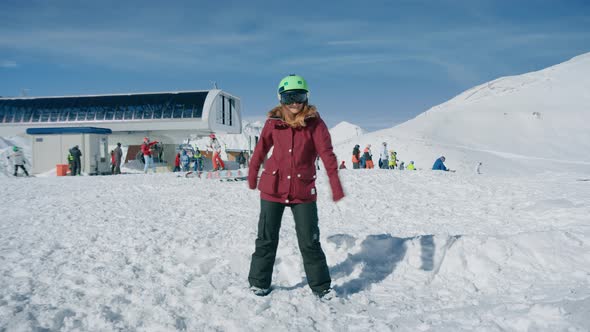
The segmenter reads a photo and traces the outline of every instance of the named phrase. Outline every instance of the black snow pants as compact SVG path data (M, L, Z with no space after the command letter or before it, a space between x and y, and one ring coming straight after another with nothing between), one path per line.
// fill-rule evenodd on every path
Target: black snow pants
M279 233L282 217L285 207L290 207L294 217L299 248L303 258L303 262L308 284L313 292L320 293L330 288L331 280L325 256L320 244L317 209L316 202L296 204L285 204L261 200L261 212L259 217L257 238L255 242L256 248L253 254L248 278L250 285L262 288L270 288L272 275L279 239Z
M81 171L81 161L79 160L74 160L72 164L72 169L71 174L72 176L79 175L80 175Z
M19 167L22 168L26 176L30 176L29 175L25 167L23 166L25 165L15 165L14 176L17 176L18 172L18 169Z

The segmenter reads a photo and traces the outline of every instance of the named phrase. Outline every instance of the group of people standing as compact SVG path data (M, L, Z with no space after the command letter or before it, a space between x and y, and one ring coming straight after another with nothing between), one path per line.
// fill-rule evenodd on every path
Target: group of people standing
M193 167L193 171L198 172L202 172L203 168L204 156L197 146L194 151L185 149L181 149L181 151L176 154L175 161L175 166L173 170L175 172L183 171L188 172L190 169L190 165L191 161L194 162Z
M378 162L379 169L394 169L405 170L403 169L411 170L415 170L415 165L413 160L406 166L404 161L402 161L398 164L397 152L392 150L388 150L387 143L383 141ZM352 153L352 159L353 169L362 169L360 168L372 169L375 167L371 150L371 144L367 144L361 155L360 146L358 144L354 146Z
M181 145L180 150L175 156L174 172L183 171L188 172L191 168L191 162L193 162L193 171L203 172L205 154L202 153L198 147L193 148L189 146L188 148ZM215 134L209 134L209 141L207 145L208 150L212 151L212 155L211 159L212 163L213 171L222 170L226 169L225 162L221 159L222 146ZM241 151L236 158L239 168L245 168L247 163L246 157L243 151Z

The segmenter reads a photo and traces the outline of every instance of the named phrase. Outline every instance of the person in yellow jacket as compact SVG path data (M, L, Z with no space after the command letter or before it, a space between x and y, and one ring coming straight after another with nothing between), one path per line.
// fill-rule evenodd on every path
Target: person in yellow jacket
M409 161L411 162L407 165L406 169L409 170L415 170L415 168L414 161Z
M390 153L389 162L389 169L395 169L395 168L397 165L397 153L395 151L391 151Z

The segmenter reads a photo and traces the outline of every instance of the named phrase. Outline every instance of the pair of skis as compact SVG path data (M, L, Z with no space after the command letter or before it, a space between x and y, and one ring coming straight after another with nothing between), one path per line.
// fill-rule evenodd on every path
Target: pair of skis
M224 171L202 172L196 172L190 171L184 174L184 178L191 178L196 177L215 180L218 179L223 182L225 181L230 182L247 181L247 175L243 175L241 171Z

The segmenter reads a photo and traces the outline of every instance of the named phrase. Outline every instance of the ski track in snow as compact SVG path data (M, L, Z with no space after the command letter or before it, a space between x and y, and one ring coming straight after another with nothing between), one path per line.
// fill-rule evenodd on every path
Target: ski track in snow
M1 178L0 237L0 331L58 330L131 331L228 331L293 330L316 331L458 330L513 331L587 331L590 327L590 249L590 229L588 224L590 185L565 176L489 177L427 171L344 170L340 172L347 197L334 205L324 171L318 172L318 200L321 236L338 298L326 304L313 297L306 283L290 210L285 212L273 278L273 293L259 299L248 291L247 275L254 246L259 208L259 192L247 189L247 183L177 177L173 174L76 177Z

